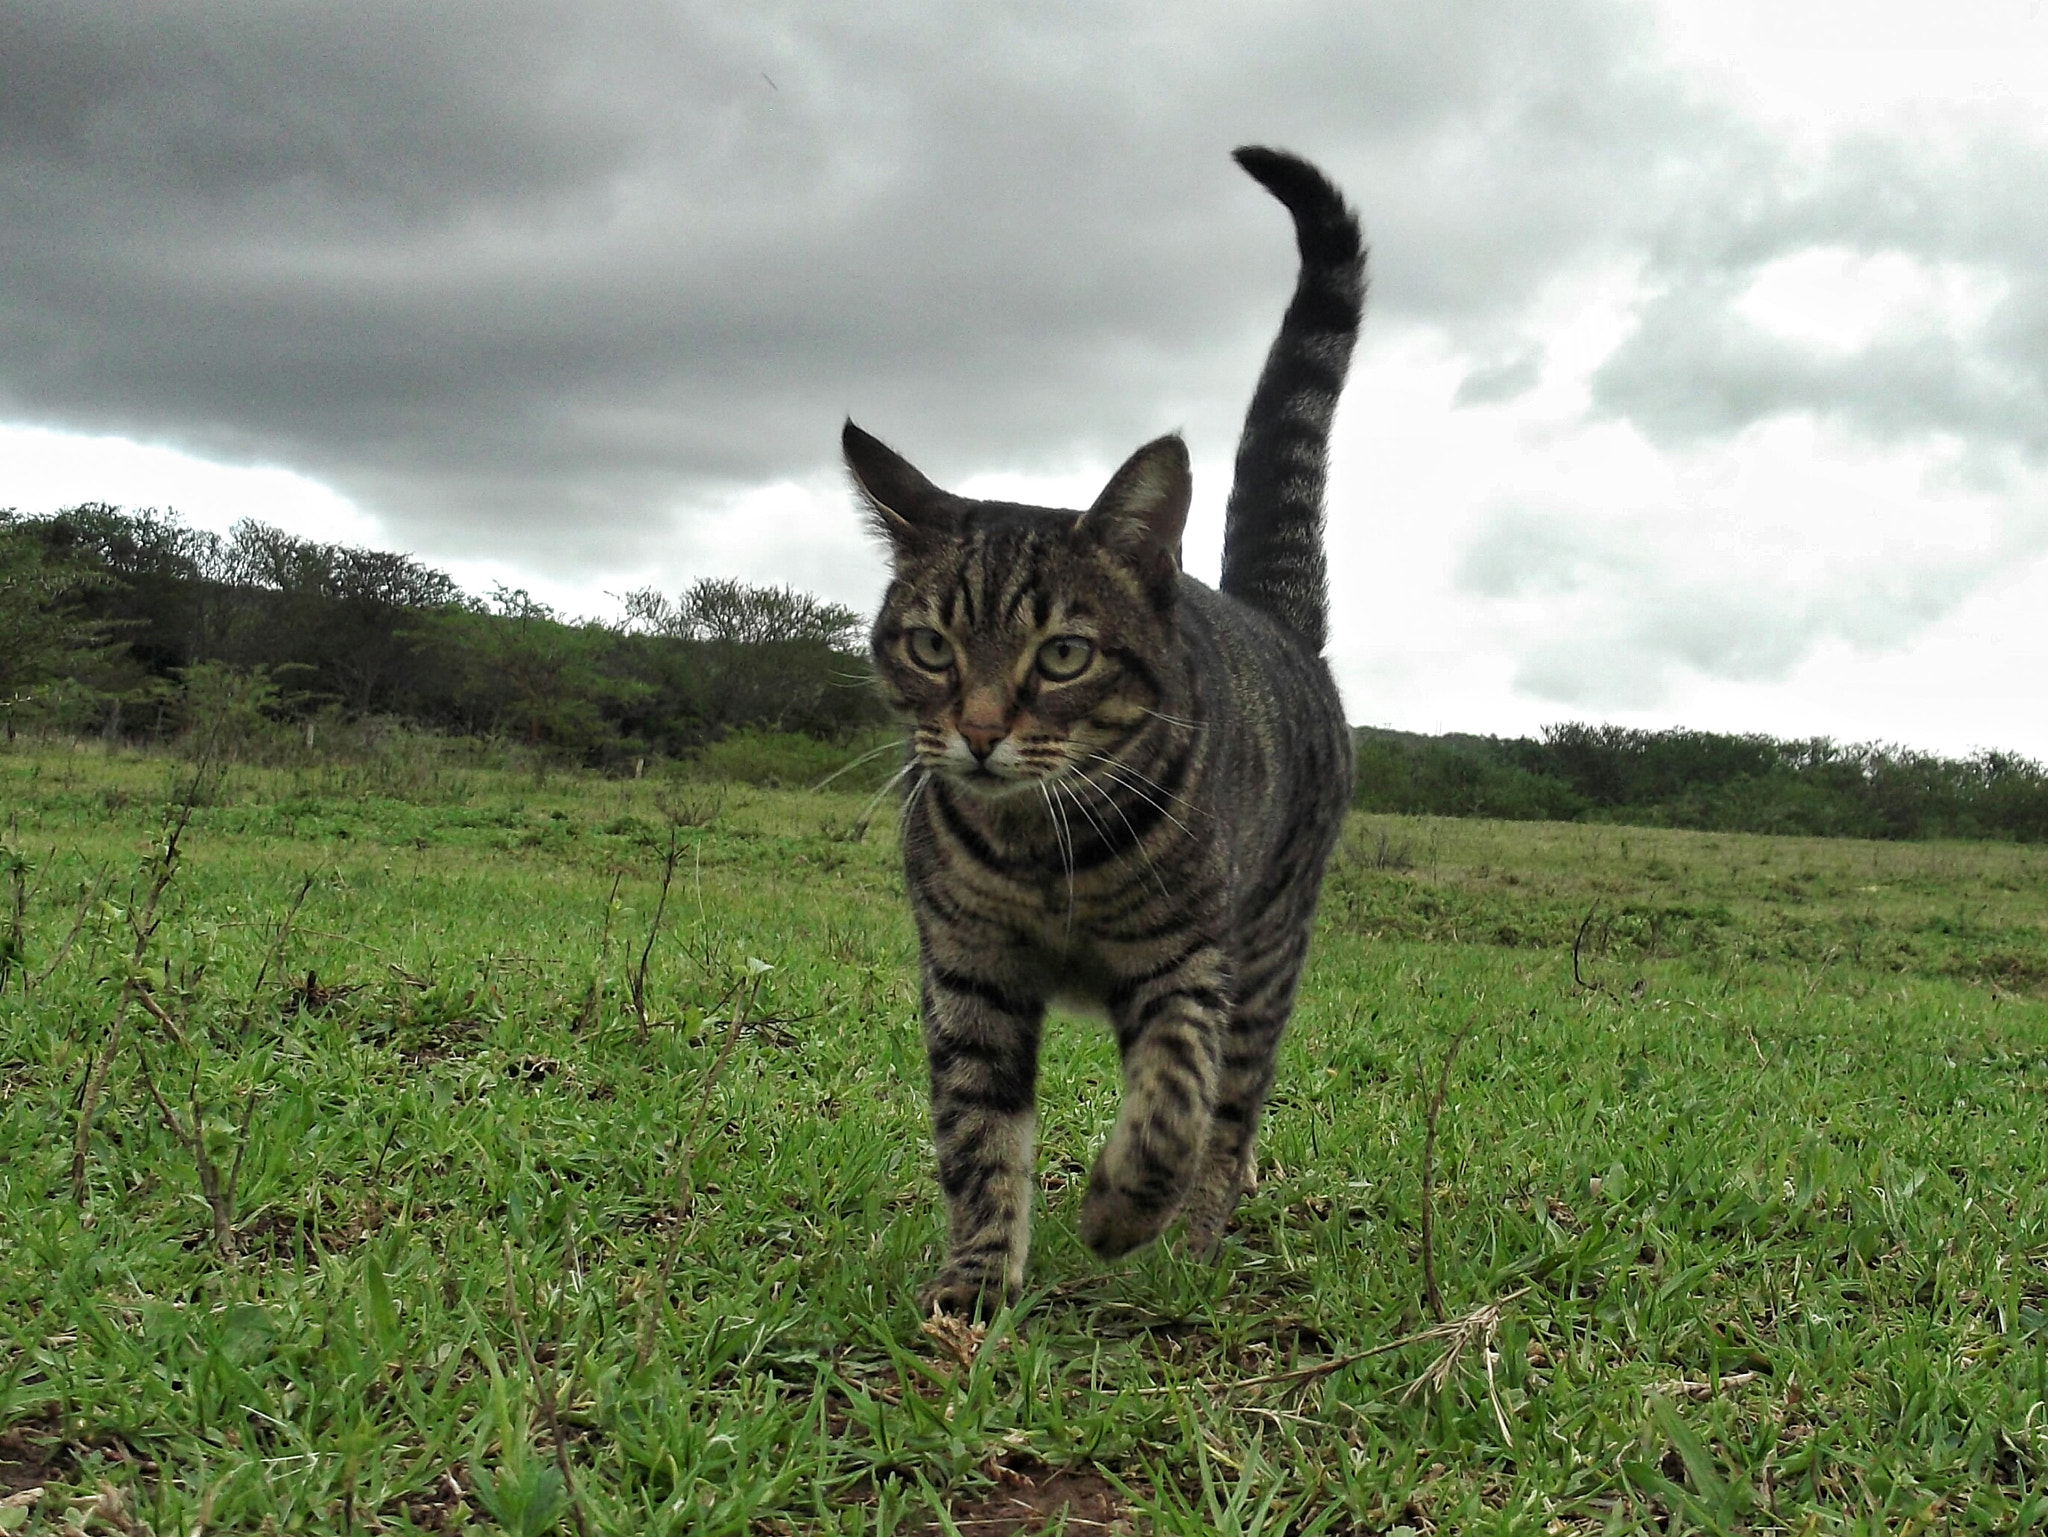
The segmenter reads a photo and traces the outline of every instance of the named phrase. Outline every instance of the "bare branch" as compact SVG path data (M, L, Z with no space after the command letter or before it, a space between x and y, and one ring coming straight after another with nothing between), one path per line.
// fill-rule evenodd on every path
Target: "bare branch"
M94 900L103 895L107 885L113 879L111 866L102 875L98 883L82 882L72 926L46 965L32 977L25 981L25 990L32 991L51 976L67 957L83 927Z
M181 1122L162 1097L149 1066L147 1055L139 1040L136 1049L146 1087L159 1109L165 1126L191 1154L203 1196L211 1213L215 1248L221 1255L232 1255L235 1249L234 1228L235 1197L257 1095L253 1087L247 1094L237 1134L235 1160L225 1181L205 1141L203 1108L199 1097L197 1057L182 1029L146 987L137 986L134 1000L171 1034L172 1038L193 1057L193 1071L188 1093L190 1122Z
M710 1103L712 1092L734 1050L768 968L764 964L752 972L749 984L737 1003L718 1053L701 1084L696 1109L677 1141L677 1186L674 1210L674 1228L660 1270L656 1288L655 1304L657 1308L668 1295L675 1260L681 1245L682 1226L694 1201L692 1170L696 1137ZM646 1316L636 1356L636 1369L644 1367L652 1349L653 1312Z
M623 868L616 872L605 906L597 957L593 969L591 980L578 1016L578 1030L587 1030L596 1023L602 991L604 973L608 959L613 919L617 909L617 897L624 873ZM643 1022L642 1033L644 1039L645 1027Z
M307 897L315 878L314 872L308 871L302 879L302 883L283 918L279 922L272 944L261 965L242 1012L242 1024L245 1029L252 1016L264 983L272 966L280 962L295 919Z
M663 871L657 907L648 931L631 991L631 998L638 1024L638 1039L643 1045L647 1041L650 1025L645 1000L645 987L651 952L660 931L674 875L681 853L680 824L671 822L667 845L663 853Z
M140 966L158 924L161 899L179 870L179 842L193 814L211 763L210 741L177 806L176 813L166 828L161 846L151 857L152 880L147 893L139 903L131 901L128 919L133 938L125 980L108 1029L106 1044L85 1082L74 1132L71 1184L73 1203L83 1205L87 1194L86 1177L91 1133L107 1078L121 1048L127 1015L140 987Z
M1234 1392L1250 1388L1311 1382L1369 1360L1423 1343L1454 1340L1471 1332L1495 1326L1508 1305L1532 1289L1526 1285L1458 1319L1446 1321L1375 1346L1297 1368L1211 1385L1215 1389ZM1178 1391L1172 1386L1139 1388L1131 1390L1144 1397Z
M1446 1315L1436 1276L1434 1257L1434 1159L1440 1114L1446 1097L1450 1075L1457 1053L1477 1021L1476 1009L1451 1040L1446 1050L1437 1085L1426 1111L1426 1129L1421 1168L1421 1229L1422 1259L1425 1299L1434 1317L1442 1325Z
M1589 982L1582 975L1580 965L1581 950L1587 933L1597 911L1598 901L1596 897L1579 927L1572 949L1572 971L1575 985L1588 992L1610 993L1603 983Z

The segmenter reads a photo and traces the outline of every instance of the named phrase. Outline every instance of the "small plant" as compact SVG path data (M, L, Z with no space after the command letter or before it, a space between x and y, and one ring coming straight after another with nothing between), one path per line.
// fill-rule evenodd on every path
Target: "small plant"
M74 1203L83 1206L87 1192L87 1167L92 1129L106 1081L121 1048L129 1012L148 983L141 968L162 919L161 901L178 873L181 860L180 843L196 809L218 784L219 772L211 758L203 758L192 771L142 869L149 883L138 899L133 887L125 909L113 909L111 916L125 921L132 937L123 984L115 1002L104 1045L81 1091L75 1124L70 1188Z
M0 996L6 993L10 980L18 974L21 978L23 990L28 990L28 976L24 931L25 917L30 895L29 872L31 867L23 855L6 843L0 843L0 876L4 876L7 889L8 922L5 931L0 933Z
M280 722L283 716L309 698L303 693L288 693L277 679L280 672L305 669L254 667L244 669L217 662L197 663L180 671L181 693L178 705L186 726L187 751L198 761L268 760L273 749L289 746L292 732Z
M493 1381L490 1421L494 1429L497 1452L494 1465L486 1465L487 1445L480 1445L469 1461L469 1480L479 1506L512 1537L542 1537L556 1530L570 1510L569 1487L560 1469L532 1446L531 1425L523 1410L514 1410L510 1385L500 1378Z

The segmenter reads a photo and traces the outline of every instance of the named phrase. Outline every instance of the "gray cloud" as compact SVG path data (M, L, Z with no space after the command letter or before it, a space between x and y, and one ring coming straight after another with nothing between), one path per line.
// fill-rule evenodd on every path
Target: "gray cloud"
M1740 134L1706 154L1683 183L1685 198L1659 205L1640 228L1643 280L1650 293L1631 332L1592 375L1592 414L1627 420L1662 448L1713 446L1772 419L1810 415L1880 444L1938 446L1930 490L1946 479L1979 490L2009 491L2048 459L2048 275L2039 264L2040 229L2048 228L2048 148L1988 134L1946 151L1902 139L1855 138L1811 164ZM1486 519L1454 573L1461 589L1491 598L1544 601L1542 628L1519 647L1515 687L1534 696L1589 710L1653 708L1685 673L1739 682L1779 683L1831 639L1870 653L1905 646L1994 577L2048 548L2048 522L2012 501L1988 550L1888 555L1846 542L1828 552L1825 575L1798 577L1712 554L1712 525L1701 526L1698 545L1675 533L1679 509L1623 517L1510 510ZM1743 298L1773 262L1819 249L1963 270L1993 297L1973 324L1910 309L1886 319L1853 345L1823 348L1774 333L1745 313ZM1524 384L1513 359L1469 374L1456 403L1484 403Z
M1653 303L1629 341L1602 365L1595 379L1595 404L1635 421L1659 441L1678 444L1728 437L1763 419L1802 413L1843 421L1877 440L1895 442L1945 432L2004 442L2032 457L2048 456L2048 359L2037 360L2002 338L1968 339L1931 327L1887 335L1842 355L1820 355L1777 338L1733 311L1727 284L1704 282L1685 291L1674 290ZM2009 316L1999 329L2025 334Z
M1643 23L1616 6L1342 5L982 8L584 4L230 7L16 4L5 15L9 84L0 109L0 409L22 420L164 438L213 454L278 460L329 479L430 549L477 540L590 570L667 531L665 513L829 462L839 415L850 410L946 475L1112 458L1167 425L1226 449L1292 268L1285 224L1223 156L1246 139L1288 143L1322 157L1354 193L1375 239L1375 320L1448 326L1486 355L1518 356L1521 311L1556 270L1613 242L1635 190L1678 165L1708 118L1638 66ZM1519 385L1513 363L1478 392Z
M1492 598L1507 599L1575 592L1595 583L1612 583L1632 577L1644 565L1640 556L1609 534L1604 535L1572 517L1510 508L1492 515L1466 548L1453 574L1460 589Z
M1821 644L1832 638L1868 652L1897 649L1952 612L1988 578L2048 546L2048 526L2014 530L2014 535L1980 551L1874 564L1844 551L1836 569L1804 577L1757 566L1715 569L1698 560L1695 544L1713 533L1704 525L1691 535L1673 518L1594 519L1583 514L1515 508L1486 517L1458 563L1453 581L1463 591L1501 600L1546 600L1541 629L1520 646L1514 686L1535 697L1593 711L1651 708L1666 699L1682 671L1738 682L1781 683Z
M1762 420L1802 412L1840 422L1881 442L1899 442L1947 432L2006 447L2032 461L2048 460L2048 273L2040 266L2041 231L2048 226L2048 146L2018 138L1984 136L1949 151L1864 136L1841 145L1810 171L1783 159L1757 166L1748 194L1668 226L1655 244L1649 280L1661 290L1646 306L1636 330L1601 367L1594 380L1595 409L1630 419L1658 441L1674 445L1724 437ZM1890 327L1842 354L1820 355L1764 332L1735 307L1758 273L1776 259L1825 248L1957 265L1997 281L2004 290L1980 325L1967 332L1923 320Z
M1465 407L1503 403L1517 398L1531 390L1541 380L1543 357L1540 350L1532 349L1501 361L1475 368L1461 381L1453 400L1454 406Z

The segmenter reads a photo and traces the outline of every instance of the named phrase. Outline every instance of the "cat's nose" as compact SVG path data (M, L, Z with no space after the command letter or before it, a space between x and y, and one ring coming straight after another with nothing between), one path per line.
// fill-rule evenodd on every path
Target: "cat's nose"
M1008 727L1000 722L962 719L959 726L960 733L970 750L978 761L985 761L993 751L1008 734Z

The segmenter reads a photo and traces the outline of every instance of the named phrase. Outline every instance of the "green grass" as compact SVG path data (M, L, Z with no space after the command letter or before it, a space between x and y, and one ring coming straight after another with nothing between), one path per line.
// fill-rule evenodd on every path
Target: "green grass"
M0 1511L0 1529L58 1532L101 1502L97 1530L589 1532L1003 1531L996 1514L1063 1488L1105 1517L1160 1531L2022 1530L2048 1519L2048 1004L2048 849L1872 844L1565 825L1360 819L1337 865L1263 1143L1263 1182L1214 1269L1156 1250L1104 1268L1073 1237L1082 1174L1116 1107L1114 1049L1097 1027L1062 1021L1049 1034L1041 1088L1043 1204L1028 1299L963 1366L912 1312L941 1224L925 1134L911 939L887 816L852 842L861 796L463 771L390 782L337 770L234 771L194 816L137 975L175 1028L131 1007L91 1133L84 1205L70 1194L76 1110L121 996L152 843L184 767L160 757L0 754L5 843L22 865L21 961L0 997L0 1488L46 1491ZM1438 1130L1434 1260L1453 1319L1483 1309L1432 1386L1440 1338L1346 1360L1424 1330L1419 1174L1427 1097L1449 1038L1470 1019ZM145 1060L167 1107L223 1173L242 1157L230 1248L218 1249L193 1150L150 1098ZM631 998L673 822L679 855L638 1018ZM311 877L276 963L278 924ZM0 869L0 946L14 898Z

